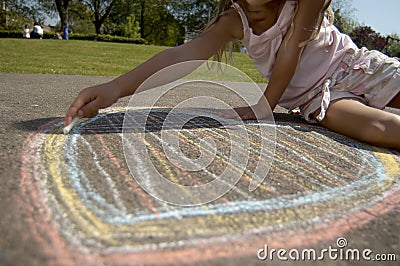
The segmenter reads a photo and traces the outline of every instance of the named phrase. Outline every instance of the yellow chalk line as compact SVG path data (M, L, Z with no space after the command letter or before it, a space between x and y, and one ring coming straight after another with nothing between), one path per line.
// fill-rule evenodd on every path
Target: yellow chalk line
M332 139L325 136L317 131L311 131L306 133L306 132L300 135L306 140L302 140L305 142L317 143L317 145L319 144L321 148L326 147L331 148L331 146L328 146L328 142L332 143ZM348 151L346 155L344 154L343 149L335 149L334 151L330 149L328 153L332 153L336 156L342 159L350 164L354 164L354 162L353 162L347 158ZM340 171L339 171L335 173L339 177L347 179L351 179L351 177L348 172ZM293 128L289 127L292 131L296 131ZM290 134L296 134L298 133L294 132Z
M228 162L225 158L220 155L216 154L216 156L219 160L219 161L228 165L234 170L239 173L243 173L242 178L243 176L246 180L251 181L252 177L251 177L243 171L234 165ZM180 136L182 137L188 142L200 149L202 148L199 143L194 142L194 140L190 138L181 132L180 131ZM271 189L262 184L259 187L260 189L273 193L275 192ZM156 121L161 122L160 118L156 117L151 117ZM208 149L204 149L207 153L212 154L212 151ZM210 131L204 128L200 130L203 131L210 132ZM242 150L244 150L242 146L241 148L240 145L235 145ZM250 143L255 145L256 147L256 143L249 140ZM217 136L211 132L216 138L220 139L221 138Z
M146 146L150 151L152 153L157 156L153 157L161 164L166 174L168 179L179 186L182 191L183 192L187 195L191 196L191 194L188 189L185 189L185 186L179 185L179 179L175 177L175 175L172 171L169 164L168 163L165 159L160 156L159 157L160 151L144 138L142 141L143 141ZM155 138L154 136L151 137Z
M59 208L65 212L71 214L69 217L79 225L80 231L84 231L97 239L105 240L110 244L115 246L120 243L113 238L116 232L129 232L133 233L142 231L145 228L151 231L152 225L148 223L139 223L133 226L125 225L113 225L105 222L86 208L85 204L73 188L68 188L63 180L61 166L60 160L54 159L60 157L62 153L62 146L65 139L65 135L53 134L47 134L44 144L44 156L48 166L49 171L49 175L56 186L58 194L63 202L59 204ZM158 226L154 226L153 231L165 231L165 233L169 235L169 230L166 228Z
M380 159L380 160L384 166L386 173L387 179L385 179L384 190L385 190L391 186L395 181L395 180L400 178L400 162L399 158L396 158L395 155L388 153L388 150L382 149L384 148L373 147L373 151L372 151L376 157Z
M303 152L299 150L299 146L291 143L284 140L280 140L280 142L284 143L286 146L298 152L303 156L314 164L317 165L322 168L325 168L326 165L324 165L318 161L308 154ZM340 183L325 177L321 174L317 174L317 175L312 177L312 178L321 180L323 182L332 184L336 186L341 185ZM292 162L286 161L287 164L295 166L294 167L294 169L299 168L306 172L310 174L312 174L312 172L299 165L296 165ZM309 183L312 187L313 190L316 190L315 184Z
M44 155L49 166L49 173L57 187L60 195L66 207L62 206L66 213L70 212L75 218L77 222L81 225L79 229L87 231L94 236L108 240L109 243L117 244L120 243L112 238L113 232L134 232L141 230L140 226L118 226L106 224L83 205L79 196L73 189L69 189L64 185L59 168L61 162L53 159L61 156L62 152L61 148L65 138L63 135L48 134L44 146ZM388 176L393 178L399 175L400 164L392 155L376 152L375 155L381 160L385 167ZM210 222L214 221L218 224L223 225L225 220L233 222L222 215L215 215L212 217L198 217L189 219L185 219L185 224L191 220ZM172 227L180 228L180 224L184 222L171 220L170 222L176 222L164 227L156 224L160 221L154 221L154 228L156 232L167 231ZM187 232L193 233L198 232L195 228L191 228L189 222ZM257 217L267 217L272 214L267 212ZM228 216L236 217L234 220L240 220L237 213ZM148 223L153 223L153 221L148 221L144 227L150 229ZM289 174L289 172L278 169L281 172ZM256 227L259 225L252 223L252 227ZM241 213L246 217L252 215ZM219 216L218 222L214 220ZM392 183L388 183L387 187ZM243 225L247 227L250 225ZM244 216L242 219L246 219Z
M59 206L67 213L71 213L73 219L75 219L78 224L81 224L80 229L85 230L92 235L109 241L114 244L116 243L110 236L110 230L111 228L100 220L87 209L82 202L78 194L73 190L66 187L62 179L60 168L60 160L54 159L60 157L62 153L62 147L65 137L64 135L48 134L46 137L44 145L44 156L48 159L46 159L48 166L50 176L57 187L57 191L63 200L64 206Z
M158 234L163 233L166 235L171 235L170 229L173 227L180 228L181 221L170 220L177 224L174 226L162 226L158 225L159 221L154 221L155 225L152 225L152 221L141 222L131 226L127 225L113 225L105 222L86 208L85 204L73 188L69 188L65 184L60 170L61 166L60 160L54 159L60 157L62 153L62 146L65 139L65 135L53 134L47 134L44 144L44 160L48 166L49 174L57 188L58 194L62 201L57 207L65 213L70 213L69 217L78 225L80 230L99 239L105 240L112 245L118 245L119 242L114 239L115 233L119 232L123 233L128 232L134 233L139 232L144 233L143 230L154 232ZM174 177L171 171L166 168L166 172L173 177ZM149 143L145 143L151 148L154 149ZM162 166L168 166L164 161ZM200 232L192 228L189 230Z
M225 158L220 155L216 154L216 156L219 160L221 162L229 166L238 173L242 173L242 177L244 177L247 181L251 181L252 179L246 172L241 169L237 167L233 164L228 162ZM200 149L201 148L199 144L199 143L194 142L192 139L187 136L183 134L180 135L185 139L185 140L194 145ZM258 188L263 189L261 190L267 191L271 193L273 193L275 192L271 189L262 184L260 184ZM210 154L212 153L212 151L207 149L205 151ZM236 145L239 149L244 150L240 145ZM255 144L250 139L249 142ZM218 138L218 136L214 136L217 138Z

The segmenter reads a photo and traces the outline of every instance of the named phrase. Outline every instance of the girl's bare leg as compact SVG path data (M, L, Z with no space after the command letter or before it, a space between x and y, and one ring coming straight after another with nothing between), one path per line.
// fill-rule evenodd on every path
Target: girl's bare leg
M357 100L351 99L341 99L331 103L328 109L325 119L320 122L321 125L343 135L378 146L392 148L400 149L400 116L377 109L365 105Z

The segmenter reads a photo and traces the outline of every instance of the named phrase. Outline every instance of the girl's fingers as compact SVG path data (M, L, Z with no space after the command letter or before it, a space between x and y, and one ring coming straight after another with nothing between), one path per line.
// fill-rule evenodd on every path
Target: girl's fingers
M223 118L228 119L234 119L238 118L238 117L237 113L233 110L229 110L221 112L218 115Z
M96 99L86 104L81 108L79 109L78 114L79 115L82 117L93 117L97 115L99 111L100 105L98 98L96 98Z
M234 110L230 110L224 111L219 114L220 117L228 119L234 119L241 120L239 119L247 120L254 119L255 116L250 107L241 107L239 108L235 108Z
M82 117L84 116L84 112L82 112L81 108L85 106L86 104L91 102L91 100L89 96L85 93L81 92L78 96L73 102L66 113L64 121L64 125L66 126L69 125L73 118L77 116L78 117Z

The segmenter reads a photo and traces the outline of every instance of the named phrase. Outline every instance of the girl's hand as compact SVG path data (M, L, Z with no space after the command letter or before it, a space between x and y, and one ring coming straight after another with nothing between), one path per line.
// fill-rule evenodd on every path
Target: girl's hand
M87 88L81 91L69 108L65 116L64 121L64 125L67 126L71 122L74 117L93 117L97 115L100 109L108 107L115 103L119 98L119 92L115 85L111 82Z
M228 110L222 112L218 115L224 118L230 119L245 120L257 120L267 118L270 114L270 108L267 108L264 104L258 103L256 105L244 107L235 108L232 110Z

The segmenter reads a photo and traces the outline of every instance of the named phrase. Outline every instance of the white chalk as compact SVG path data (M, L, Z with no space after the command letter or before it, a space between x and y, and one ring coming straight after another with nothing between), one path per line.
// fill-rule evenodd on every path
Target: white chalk
M74 117L70 124L67 126L63 128L63 132L64 134L68 134L74 126L78 121L79 119L78 117Z

